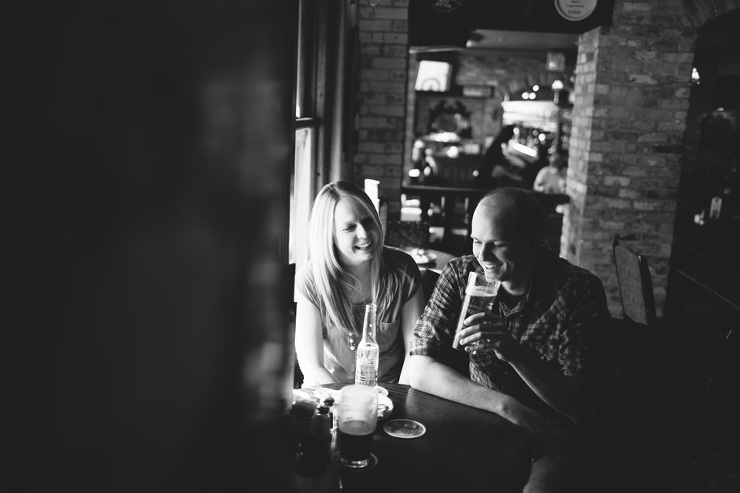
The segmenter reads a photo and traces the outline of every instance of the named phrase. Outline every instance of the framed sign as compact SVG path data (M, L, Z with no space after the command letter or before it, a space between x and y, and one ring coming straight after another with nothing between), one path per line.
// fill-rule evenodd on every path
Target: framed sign
M560 16L569 21L580 21L587 18L594 12L598 0L554 0L556 9Z
M439 61L424 60L420 61L415 84L415 90L420 91L430 91L445 92L450 90L451 80L452 65L447 62Z

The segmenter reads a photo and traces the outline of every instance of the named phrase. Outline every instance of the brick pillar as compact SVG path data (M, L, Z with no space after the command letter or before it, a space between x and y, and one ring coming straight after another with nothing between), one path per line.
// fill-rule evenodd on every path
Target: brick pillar
M381 195L388 197L388 216L398 216L400 212L400 189L403 164L406 117L406 100L408 59L408 0L383 0L376 8L371 7L365 2L361 2L359 12L360 58L359 88L357 98L359 107L358 142L358 151L354 157L354 173L356 182L361 183L366 178L379 179Z
M695 30L687 20L681 0L624 1L616 0L612 27L596 29L580 36L567 187L571 202L564 221L562 256L598 275L605 285L612 314L621 315L621 307L610 241L614 235L635 235L627 244L648 257L659 316L664 304L680 173L680 164L690 88Z

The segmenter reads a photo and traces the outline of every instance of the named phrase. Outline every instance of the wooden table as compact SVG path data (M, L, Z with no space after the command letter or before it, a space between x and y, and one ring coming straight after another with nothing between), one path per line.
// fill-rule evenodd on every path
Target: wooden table
M342 491L359 491L386 492L397 491L414 492L419 491L434 492L438 491L461 492L475 491L520 492L528 477L531 466L529 433L497 415L440 398L401 384L382 384L389 392L394 408L390 416L379 422L372 442L372 451L379 460L374 470L359 472L341 470L331 462L316 475L305 475L297 472L294 461L290 473L291 491L316 493ZM390 420L401 418L416 420L426 426L426 433L418 438L408 439L392 437L383 431L383 425ZM328 388L340 389L342 385L336 384ZM340 478L345 489L339 491Z
M431 270L439 274L447 263L454 258L456 258L456 256L449 253L438 250L426 248L422 250L427 257L432 256L434 260L427 263L416 263L420 269L426 269ZM404 248L404 250L416 259L417 257L414 253L417 249L413 248Z
M740 314L740 271L728 270L702 269L676 269L676 273L686 282L690 285L699 289L713 298L724 306Z
M703 269L676 269L675 271L685 284L704 293L717 304L717 311L724 309L729 317L714 327L703 326L704 337L693 341L692 358L702 362L704 366L695 378L701 383L701 393L696 396L701 398L713 419L723 420L728 429L740 434L740 428L737 424L737 418L740 408L740 323L740 271L735 270ZM709 328L713 329L714 334L706 333ZM682 301L687 294L681 294Z

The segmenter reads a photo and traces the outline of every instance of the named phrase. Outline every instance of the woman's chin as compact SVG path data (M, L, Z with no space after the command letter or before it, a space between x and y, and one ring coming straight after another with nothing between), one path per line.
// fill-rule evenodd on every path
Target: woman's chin
M365 251L359 251L356 253L356 257L358 258L366 261L372 259L374 255L374 251L372 250L369 250Z
M355 249L351 259L353 263L358 264L366 262L372 259L374 255L374 251L371 249L367 250L363 250Z

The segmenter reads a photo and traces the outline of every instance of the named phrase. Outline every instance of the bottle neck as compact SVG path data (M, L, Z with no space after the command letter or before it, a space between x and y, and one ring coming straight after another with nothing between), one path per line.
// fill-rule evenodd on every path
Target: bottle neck
M376 342L376 320L377 316L376 309L376 305L372 304L368 304L366 307L365 316L363 325L362 340L366 342Z

